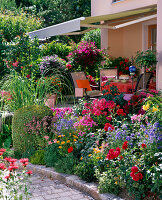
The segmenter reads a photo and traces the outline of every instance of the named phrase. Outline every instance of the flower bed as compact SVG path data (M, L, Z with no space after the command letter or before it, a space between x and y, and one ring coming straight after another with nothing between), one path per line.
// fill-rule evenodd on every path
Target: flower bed
M39 129L39 133L34 129L34 134L36 131L36 137L39 137L38 147L30 152L32 150L26 150L30 161L35 164L44 164L49 167L53 167L59 172L74 174L89 182L93 181L98 182L100 193L112 193L118 195L121 189L127 191L132 197L132 199L144 199L150 196L156 199L160 198L160 160L162 155L160 151L161 139L161 95L156 91L151 91L134 95L129 102L122 100L123 96L118 94L117 90L113 89L111 95L104 95L105 98L97 99L88 102L81 100L80 103L72 108L53 108L53 118L48 126L51 133L45 136L45 129ZM46 130L46 124L37 118L37 123L34 122L36 127L43 123L43 126ZM32 135L33 129L30 131L33 126L27 126L28 132Z

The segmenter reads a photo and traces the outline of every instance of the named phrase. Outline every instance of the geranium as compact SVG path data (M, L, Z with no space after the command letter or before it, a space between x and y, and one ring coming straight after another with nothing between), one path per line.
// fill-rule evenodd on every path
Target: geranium
M115 149L110 149L109 152L106 157L106 160L111 160L118 157L120 154L121 150L118 146L115 151Z
M124 150L128 148L128 141L125 141L123 144L122 149Z
M123 109L118 109L117 112L118 115L121 116L119 115L126 116L126 113L124 113Z
M147 147L146 144L141 144L142 149L143 148L146 148Z
M29 176L32 175L32 171L30 170L25 173L29 175Z
M68 149L68 153L71 153L73 151L73 147L69 147Z
M114 129L114 128L111 124L107 123L106 123L104 127L105 132L106 131L110 130L113 131Z

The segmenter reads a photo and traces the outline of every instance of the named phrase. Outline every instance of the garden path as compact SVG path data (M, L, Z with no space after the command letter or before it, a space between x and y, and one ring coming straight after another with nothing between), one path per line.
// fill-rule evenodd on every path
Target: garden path
M30 192L32 193L32 197L31 195L30 200L94 200L93 198L82 192L81 192L74 188L70 186L63 184L60 182L59 181L50 179L45 176L38 174L33 174L30 179L31 179Z

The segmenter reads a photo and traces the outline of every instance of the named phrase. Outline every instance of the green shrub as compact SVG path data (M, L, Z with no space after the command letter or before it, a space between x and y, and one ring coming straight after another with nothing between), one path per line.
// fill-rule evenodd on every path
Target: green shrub
M45 155L45 162L47 167L54 167L57 161L57 160L61 158L61 155L59 153L58 144L56 143L54 143L50 145L46 148Z
M31 156L30 161L32 164L41 165L45 165L44 156L45 151L43 150L38 150L33 154L35 155Z
M93 163L90 159L85 160L87 161L83 161L78 164L75 168L75 174L79 176L82 179L89 182L94 181L96 181L95 172L95 167Z
M38 146L36 138L36 133L30 134L26 131L26 127L25 125L30 122L33 118L34 117L39 118L40 120L44 118L42 117L48 116L52 116L52 112L51 109L45 106L44 106L32 105L34 106L29 106L21 108L15 111L13 118L12 136L13 140L13 144L14 150L23 154L27 149L36 148L37 150ZM42 138L43 140L45 139L43 138Z
M63 58L61 59L66 59L66 55L67 57L70 51L71 51L71 47L65 44L60 43L56 41L52 41L51 43L47 43L44 45L42 47L43 56L50 56L55 54L59 56L57 57Z
M9 11L3 12L0 11L0 28L1 32L4 36L5 39L9 42L13 40L17 35L21 35L28 32L33 31L40 28L42 25L42 24L41 20L37 17L29 14L22 11L18 12L13 12Z
M94 42L95 42L95 45L98 46L96 47L100 49L101 47L101 33L100 29L95 29L97 30L92 30L86 33L85 34L82 38L81 40L83 41Z

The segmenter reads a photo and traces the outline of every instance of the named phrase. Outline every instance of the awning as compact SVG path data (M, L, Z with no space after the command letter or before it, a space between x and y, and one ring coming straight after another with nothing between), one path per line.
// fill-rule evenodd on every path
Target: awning
M113 14L97 16L87 17L83 17L72 20L62 23L45 28L41 29L28 33L32 40L35 36L42 40L48 38L52 36L61 35L73 35L82 34L96 28L104 28L113 29L122 28L122 27L148 20L156 17L157 10L157 6L156 5L152 5L151 7L127 11ZM100 21L108 22L108 24L110 24L114 21L119 19L120 20L125 18L129 19L128 20L127 22L122 24L120 23L114 26L105 24L104 24L97 25L93 23L102 22ZM81 32L81 27L85 27L90 28ZM80 32L75 32L78 31Z

